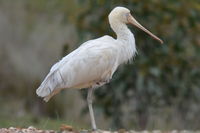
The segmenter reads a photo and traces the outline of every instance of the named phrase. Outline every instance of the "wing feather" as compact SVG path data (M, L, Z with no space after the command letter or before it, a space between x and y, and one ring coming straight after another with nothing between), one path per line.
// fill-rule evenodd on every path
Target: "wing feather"
M96 80L100 80L97 78L102 78L101 76L108 70L112 68L112 67L116 61L117 60L112 57L116 57L117 49L112 49L114 48L112 44L114 40L113 38L106 36L105 36L98 39L89 41L83 44L77 49L72 52L63 58L58 62L54 65L52 67L49 73L44 80L36 92L38 96L43 97L45 97L44 100L47 101L54 95L58 93L61 89L66 88L76 88L77 86L82 87L87 87L87 83L91 83Z

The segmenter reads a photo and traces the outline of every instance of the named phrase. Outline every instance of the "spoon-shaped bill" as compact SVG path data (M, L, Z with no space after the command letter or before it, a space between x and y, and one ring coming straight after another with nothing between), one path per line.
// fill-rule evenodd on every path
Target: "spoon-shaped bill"
M137 22L135 18L131 16L133 15L129 14L128 18L128 22L142 30L148 34L153 38L158 41L162 44L163 44L163 41L155 35L142 26L139 22Z

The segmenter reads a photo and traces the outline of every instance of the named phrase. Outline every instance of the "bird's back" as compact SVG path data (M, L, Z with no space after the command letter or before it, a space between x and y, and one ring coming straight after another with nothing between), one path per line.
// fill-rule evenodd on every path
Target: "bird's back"
M36 92L38 96L45 97L46 102L47 101L48 101L50 97L58 93L61 89L66 88L85 88L92 87L95 83L106 79L111 77L116 66L118 51L117 46L116 48L115 40L111 37L107 36L103 36L103 37L93 40L88 41L84 43L78 48L65 57L57 63L53 65L49 73L44 80Z

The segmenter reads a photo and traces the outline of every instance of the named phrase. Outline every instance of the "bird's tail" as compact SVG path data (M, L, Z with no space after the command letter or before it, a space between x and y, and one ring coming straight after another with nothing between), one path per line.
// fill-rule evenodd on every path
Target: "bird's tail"
M47 75L47 76L39 87L36 91L36 94L39 96L44 98L44 101L48 102L52 96L53 96L58 93L61 89L60 89L64 82L63 83L62 77L59 72L54 72Z
M45 95L42 94L46 93L43 91L48 90L50 89L48 88L43 88L42 85L36 90L36 94L41 97L43 97L43 100L46 102L48 102L52 96L53 96L51 92L50 92Z

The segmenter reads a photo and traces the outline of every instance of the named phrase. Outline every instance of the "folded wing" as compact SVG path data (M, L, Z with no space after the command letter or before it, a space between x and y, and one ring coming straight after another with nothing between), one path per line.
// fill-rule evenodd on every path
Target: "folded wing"
M98 80L103 80L112 69L117 60L117 52L119 52L115 48L113 44L115 40L109 36L105 36L98 39L89 41L83 44L78 48L54 65L52 67L49 73L44 80L36 92L38 96L43 97L45 101L47 101L54 95L58 93L61 89L68 88L85 88L89 87L94 83L100 81Z

